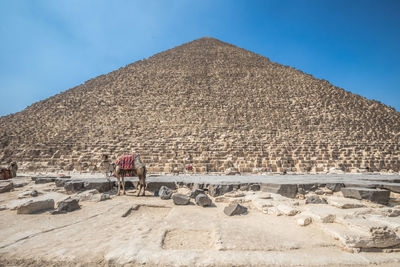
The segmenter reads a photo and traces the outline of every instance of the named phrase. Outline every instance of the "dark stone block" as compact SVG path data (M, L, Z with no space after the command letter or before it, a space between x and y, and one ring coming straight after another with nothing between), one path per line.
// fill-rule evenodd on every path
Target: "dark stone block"
M172 190L165 186L161 186L161 187L158 191L158 195L159 195L161 199L166 200L170 199L172 195Z
M98 178L94 179L88 179L84 181L84 186L83 184L84 190L90 190L95 189L99 191L100 192L105 192L109 191L113 188L114 182L107 178Z
M333 183L329 184L326 184L326 187L334 192L338 192L340 191L343 186L344 188L344 184L340 183Z
M212 203L211 199L206 195L201 193L199 194L195 197L195 201L197 205L204 207L206 206L210 206Z
M224 213L229 216L239 215L243 214L247 212L247 208L239 204L232 204L224 208Z
M312 197L308 197L307 196L305 204L306 203L307 204L327 204L327 200L323 198L321 198L317 196L310 196Z
M261 184L261 191L273 193L276 193L289 198L295 198L297 193L297 185L295 184Z
M147 185L146 190L152 192L154 192L158 190L163 186L165 186L172 190L175 190L177 187L175 182L148 182Z
M250 190L253 191L260 191L260 184L251 184L249 187Z
M79 201L76 199L69 198L62 201L58 204L58 209L50 213L53 214L57 214L69 212L79 209L80 209L80 207L78 203Z
M188 205L190 202L190 197L182 194L174 194L172 197L173 201L175 205Z
M72 180L70 181L65 183L64 188L67 192L76 192L82 190L84 186L84 182L80 180Z
M208 186L208 193L212 196L214 197L224 195L226 193L233 191L233 186L231 185L215 185L213 184Z
M204 194L205 193L203 189L193 189L191 193L190 197L195 199L197 196L197 195L202 194Z
M71 179L59 178L58 177L55 181L55 185L58 187L64 187L65 183L69 182L70 180L71 182Z
M54 182L57 178L53 177L37 177L37 179L35 179L35 184L39 184L50 183Z
M370 188L352 187L349 188L347 187L341 189L342 192L344 197L351 198L360 199L358 200L365 199L376 203L383 204L387 204L389 200L390 192L389 190L374 189Z

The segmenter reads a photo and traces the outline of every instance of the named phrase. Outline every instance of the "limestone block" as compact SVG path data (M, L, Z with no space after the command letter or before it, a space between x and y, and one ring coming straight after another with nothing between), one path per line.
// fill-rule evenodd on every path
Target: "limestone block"
M283 196L291 198L295 198L297 193L297 185L295 184L261 184L261 191L274 193L279 194Z
M389 199L390 194L390 190L385 190L369 188L355 187L346 187L341 189L342 192L344 197L350 198L361 199L359 200L364 199L381 204L387 204Z
M29 214L38 212L50 209L54 209L54 200L52 199L45 199L43 200L31 200L21 205L17 208L17 214Z

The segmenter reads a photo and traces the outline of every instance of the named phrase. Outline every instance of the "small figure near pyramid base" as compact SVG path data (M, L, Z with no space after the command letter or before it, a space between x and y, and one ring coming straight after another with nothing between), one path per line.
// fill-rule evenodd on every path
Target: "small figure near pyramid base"
M17 174L18 166L16 162L11 162L9 166L6 168L0 168L0 180L5 180L13 178L17 176Z

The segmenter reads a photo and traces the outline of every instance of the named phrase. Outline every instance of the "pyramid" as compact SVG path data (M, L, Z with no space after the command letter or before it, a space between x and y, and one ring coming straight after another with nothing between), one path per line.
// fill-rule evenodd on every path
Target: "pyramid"
M176 47L90 80L83 84L32 105L20 112L0 118L0 161L2 165L14 159L23 171L101 171L102 154L108 154L114 159L124 153L140 153L150 172L171 172L182 171L190 164L194 173L237 171L244 173L275 172L295 172L299 173L339 171L348 172L400 172L400 112L379 102L351 93L296 69L273 62L267 58L216 39L205 37Z

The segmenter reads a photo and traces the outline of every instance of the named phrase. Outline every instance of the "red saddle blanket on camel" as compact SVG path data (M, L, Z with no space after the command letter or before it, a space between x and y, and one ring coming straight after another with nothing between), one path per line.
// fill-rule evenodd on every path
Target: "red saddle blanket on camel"
M120 166L121 169L124 170L134 170L134 163L136 156L137 155L122 155L120 159L118 159L115 163L115 165Z

